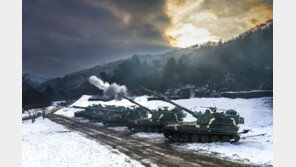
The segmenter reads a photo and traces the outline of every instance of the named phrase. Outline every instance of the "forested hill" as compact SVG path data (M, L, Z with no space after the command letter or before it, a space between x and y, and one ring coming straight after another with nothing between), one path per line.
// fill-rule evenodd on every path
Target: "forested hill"
M193 85L196 87L206 87L209 89L219 91L228 91L262 89L272 89L273 73L273 26L272 19L264 24L257 26L233 39L228 41L215 43L211 42L202 45L198 45L183 49L179 49L160 54L150 55L135 55L128 59L97 66L95 67L67 75L61 78L56 78L42 83L37 91L53 90L53 99L66 99L77 98L82 94L96 94L101 93L97 89L90 85L87 80L90 75L96 75L109 82L115 82L126 85L131 92L137 92L137 88L136 83L141 84L151 89L159 91L164 91L168 88L179 88L188 85Z
M205 86L210 89L214 89L218 91L226 91L262 89L272 89L273 63L273 26L272 19L265 24L260 25L252 29L229 41L216 43L210 42L200 46L194 46L190 48L178 50L172 53L179 56L172 56L163 66L156 54L152 56L153 61L142 61L141 56L135 56L131 59L121 64L114 70L114 74L108 78L110 82L115 81L126 85L130 88L136 88L135 83L139 83L145 86L155 90L163 91L168 88L177 88L182 87L188 84L197 86L198 87Z

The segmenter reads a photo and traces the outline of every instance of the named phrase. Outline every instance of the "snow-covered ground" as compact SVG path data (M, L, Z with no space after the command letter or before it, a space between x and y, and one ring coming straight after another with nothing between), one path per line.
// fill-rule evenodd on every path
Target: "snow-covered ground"
M133 136L143 138L162 138L163 136L163 134L161 133L151 133L139 132L134 134L133 135Z
M110 147L102 145L81 135L78 133L69 131L62 126L50 121L51 120L38 118L34 124L29 121L27 121L22 124L22 166L35 167L47 166L58 167L69 166L73 167L88 166L94 167L95 166L105 167L116 166L143 166L138 162Z
M235 144L223 143L180 143L172 144L172 146L181 149L187 149L217 156L235 161L239 160L247 163L265 165L273 164L273 109L272 107L273 97L264 97L262 98L243 99L239 98L235 99L225 98L196 98L175 100L173 101L193 111L203 111L205 110L204 106L215 106L219 109L235 109L245 120L245 124L240 125L241 129L251 129L252 131L241 137L265 133L267 135L250 138L242 139ZM110 105L125 106L127 107L135 105L125 99L119 101L113 100L107 102L97 101L87 101L90 96L84 95L72 105L87 107L86 106L97 104ZM175 106L159 100L148 101L146 96L135 97L135 101L151 109L158 109L156 108L167 106L171 109ZM188 113L184 121L190 122L196 119L189 114ZM137 137L155 137L155 135L144 135L140 133L135 135Z

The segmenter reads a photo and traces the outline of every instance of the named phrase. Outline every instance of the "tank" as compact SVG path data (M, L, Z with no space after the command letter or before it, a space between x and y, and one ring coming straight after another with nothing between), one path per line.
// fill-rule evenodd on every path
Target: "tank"
M180 109L192 115L197 120L193 122L182 122L182 121L174 123L169 124L163 128L163 132L165 137L173 141L178 142L178 141L185 142L205 142L203 143L210 142L236 142L240 140L240 134L246 132L239 132L239 124L244 124L244 118L240 116L238 112L232 109L226 110L221 111L223 112L218 112L216 107L207 107L204 113L200 112L195 112L177 104L165 97L162 97L146 88L141 87L146 91L165 101L174 105Z
M147 111L148 112L147 114L138 118L134 117L132 118L134 119L127 119L127 126L131 131L138 132L162 132L164 126L170 123L172 123L183 120L183 118L187 115L180 110L176 108L172 110L168 110L168 108L161 109L155 110L151 110L148 108L126 97L124 97L124 98L137 105L142 109ZM152 116L148 118L148 113Z
M187 115L180 110L181 109L175 108L171 110L168 110L168 108L163 108L165 109L151 110L151 114L152 113L150 118L144 118L131 121L128 121L128 129L129 129L135 132L154 132L156 133L163 132L165 126L169 124L175 123L183 120L183 118Z
M88 119L92 122L100 122L104 121L104 119L108 118L120 113L125 108L121 107L117 107L112 105L113 106L104 106L100 104L99 105L95 105L87 107L72 106L74 107L72 108L77 108L84 109L84 111L75 112L74 115L76 117L82 117Z
M147 108L134 101L131 99L124 96L123 98L124 98L135 104L139 106L139 107L131 109L132 108L125 108L123 111L112 116L107 117L103 122L104 125L109 127L116 126L126 126L128 121L130 121L145 118L148 116L148 112L150 112L151 111Z
M146 111L139 107L131 109L130 108L124 109L126 110L122 112L114 115L112 116L107 117L103 122L104 125L109 127L120 126L126 126L128 121L130 120L134 120L142 118L147 117L148 114L147 111Z

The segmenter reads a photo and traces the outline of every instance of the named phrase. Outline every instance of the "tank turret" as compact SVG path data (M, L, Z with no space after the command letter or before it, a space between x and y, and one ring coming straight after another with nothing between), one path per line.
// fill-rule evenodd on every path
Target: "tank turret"
M129 119L127 123L128 128L133 131L140 132L162 132L164 126L171 123L175 123L179 121L182 121L185 116L185 115L180 109L176 108L172 110L168 110L168 108L161 109L155 110L151 110L148 108L140 104L129 98L125 97L122 98L124 98L135 104L139 106L139 108L143 109L151 114L151 118L146 117L142 117L137 119Z
M106 126L123 126L127 125L127 122L130 121L136 120L138 119L147 118L148 114L149 113L153 113L153 111L142 105L129 98L125 96L122 96L122 98L126 99L140 107L134 109L126 108L120 113L107 118L103 121L103 124Z

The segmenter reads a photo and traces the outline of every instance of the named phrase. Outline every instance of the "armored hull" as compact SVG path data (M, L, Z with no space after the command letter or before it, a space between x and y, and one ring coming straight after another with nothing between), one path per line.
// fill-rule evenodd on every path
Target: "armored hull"
M235 142L239 141L240 137L238 131L239 128L236 126L219 126L199 125L194 122L188 123L182 122L184 123L170 124L165 127L163 132L165 137L173 141L178 142L176 141L189 142L217 142L221 141L226 142L234 141Z
M100 112L101 111L98 111L94 112L90 112L86 114L86 118L90 120L88 121L95 122L102 122L104 120L106 113Z
M154 132L156 133L163 132L165 126L170 124L174 122L160 122L154 121L151 119L147 118L145 119L137 120L129 122L128 121L128 125L127 123L128 129L129 129L135 132Z
M159 132L163 132L165 126L171 124L171 123L175 123L179 121L182 121L183 119L186 115L180 110L175 108L176 109L174 109L170 111L166 109L164 110L153 111L152 116L153 117L149 118L140 119L132 121L128 121L128 123L127 125L130 130L137 132L154 132L158 133Z
M84 111L75 112L74 115L76 117L84 117L82 118L88 119L92 122L102 122L106 119L111 117L115 115L117 115L124 111L126 109L125 107L107 106L97 105L93 105L95 106L86 107L82 107L74 106L74 108L78 108L85 109Z
M85 117L86 112L84 111L79 111L74 113L74 117Z
M219 113L215 112L211 112L210 110L206 110L206 112L202 114L202 113L197 114L198 116L197 121L191 122L181 122L174 124L170 124L165 127L163 132L165 137L173 141L191 142L235 142L239 141L240 137L238 132L239 128L238 124L243 124L244 120L236 111L232 110L228 110L224 112Z
M217 112L217 107L208 107L204 113L192 111L187 108L180 105L170 100L166 97L162 97L148 89L140 86L144 90L167 102L188 113L192 115L197 120L193 122L178 122L168 125L163 128L163 132L165 137L173 141L180 141L187 142L191 141L196 142L217 142L221 141L228 142L232 142L230 141L236 142L240 140L239 131L238 133L239 128L238 124L244 124L244 118L239 115L235 110L230 109L223 112Z
M116 114L112 116L106 118L103 122L104 125L109 127L116 126L126 126L129 121L131 121L139 119L146 118L148 114L147 111L140 107L138 108L130 109L126 109L126 110L119 114Z
M126 126L127 119L126 121L126 119L121 117L122 116L114 116L103 120L103 124L106 126L110 127L121 126Z

